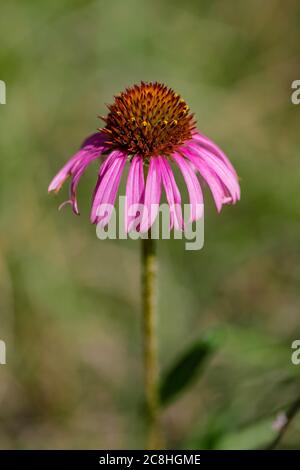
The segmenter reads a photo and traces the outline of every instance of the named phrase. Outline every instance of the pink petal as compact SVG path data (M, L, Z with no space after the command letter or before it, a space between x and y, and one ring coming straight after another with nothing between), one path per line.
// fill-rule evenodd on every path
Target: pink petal
M190 221L194 221L202 217L203 213L203 197L200 185L197 177L195 173L191 167L189 162L176 152L173 157L181 171L181 172L186 183L189 194L190 200Z
M157 157L152 157L150 160L149 168L146 182L144 202L144 209L141 222L140 229L141 232L146 232L152 225L158 213L161 194L161 178L160 167L157 160Z
M100 169L99 176L94 195L93 200L91 214L91 223L99 223L103 227L107 224L110 218L115 201L122 173L127 159L127 155L120 151L113 151L107 158ZM105 209L106 214L99 215L99 210Z
M197 166L199 165L199 161L204 162L220 179L222 183L227 189L229 193L232 198L233 203L240 199L240 188L236 174L232 172L230 168L221 160L213 154L204 148L201 149L191 143L187 147L192 153L192 154L196 155L197 159L193 159L193 163Z
M211 152L223 161L228 168L233 172L235 176L237 176L236 172L233 166L228 158L222 150L211 140L206 136L199 132L194 132L193 135L193 141L201 147Z
M74 155L71 158L56 175L51 182L48 188L49 192L53 191L58 192L65 181L69 176L75 173L79 166L84 165L84 169L81 173L82 174L84 170L90 162L95 159L99 157L100 155L107 147L104 140L107 140L107 136L99 132L88 137L83 143L80 150Z
M220 212L223 204L232 203L233 201L232 197L228 196L228 192L215 172L208 167L204 162L200 161L200 159L187 150L183 151L188 159L189 158L195 167L206 181L213 195L218 212Z
M70 202L72 206L72 208L75 214L78 215L79 213L76 194L78 185L81 177L84 172L89 164L92 160L86 160L81 164L76 166L76 170L74 171L73 169L72 181L71 179L70 190Z
M159 156L158 161L162 178L163 185L165 190L166 196L170 209L170 227L172 230L173 224L176 230L182 230L183 226L182 212L181 205L181 196L173 174L173 172L167 158Z
M143 160L141 156L135 156L132 160L130 165L126 187L125 219L125 231L128 232L130 231L136 220L137 215L136 213L140 207L137 207L143 203L145 187L144 175Z

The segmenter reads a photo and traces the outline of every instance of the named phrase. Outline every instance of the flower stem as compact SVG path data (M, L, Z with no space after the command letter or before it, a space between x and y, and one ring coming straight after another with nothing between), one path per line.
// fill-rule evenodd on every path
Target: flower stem
M144 366L145 394L147 418L147 448L155 450L159 448L160 439L159 406L158 381L157 341L156 332L156 311L157 291L156 280L157 272L156 247L155 240L151 238L150 231L147 238L142 239L142 281L143 291L142 295L143 309L143 327L144 349Z

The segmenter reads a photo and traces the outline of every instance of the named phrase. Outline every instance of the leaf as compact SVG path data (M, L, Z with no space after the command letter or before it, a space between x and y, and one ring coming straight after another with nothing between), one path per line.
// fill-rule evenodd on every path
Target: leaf
M207 338L198 340L184 352L181 357L166 374L161 384L160 391L160 396L161 404L165 405L168 404L181 392L196 379L203 367L207 359L215 349L215 344L208 336Z
M257 421L248 422L248 424L241 424L240 419L240 410L233 404L221 408L215 408L212 412L208 414L205 421L198 422L193 432L189 434L183 443L182 449L228 450L257 450L267 448L278 434L279 430L275 426L277 422L280 426L281 415L283 415L283 407L278 411L271 413L269 416L257 418Z
M220 440L218 444L217 449L228 450L249 450L262 448L272 441L276 435L276 431L273 429L272 425L274 422L274 418L269 418L254 424L244 429L240 429L234 433L230 433Z

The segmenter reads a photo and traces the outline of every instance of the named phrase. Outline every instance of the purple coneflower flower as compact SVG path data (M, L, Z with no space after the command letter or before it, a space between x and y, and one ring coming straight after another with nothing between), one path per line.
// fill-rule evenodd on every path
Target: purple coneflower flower
M194 221L202 216L203 197L198 175L206 181L212 193L218 211L226 204L235 203L240 197L240 189L237 175L231 163L219 147L196 129L194 117L184 100L172 90L159 83L147 83L141 82L115 97L114 103L109 106L108 116L102 119L106 125L86 140L79 151L71 158L50 183L48 190L58 192L67 177L71 176L70 193L69 201L75 213L79 214L76 196L77 186L82 175L90 162L102 156L98 177L92 200L91 223L107 224L109 218L99 214L99 208L103 205L114 206L123 170L128 160L129 170L126 188L126 231L130 230L137 216L130 213L130 206L142 206L144 211L140 226L140 232L147 231L156 219L163 187L170 210L170 226L179 229L183 229L183 222L181 206L181 196L173 172L173 165L177 165L184 179L189 194L190 206L190 220ZM148 169L145 182L144 169Z

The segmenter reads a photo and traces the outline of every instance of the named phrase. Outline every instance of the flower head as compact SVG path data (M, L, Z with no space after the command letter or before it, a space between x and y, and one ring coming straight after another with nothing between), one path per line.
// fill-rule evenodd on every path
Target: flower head
M115 97L115 103L108 107L110 112L106 118L102 118L106 124L105 128L101 130L108 135L108 142L117 148L122 149L127 153L133 155L139 155L145 159L160 155L170 155L184 143L192 138L192 131L195 126L193 115L189 113L189 109L186 103L174 91L159 83L142 84L125 90L126 91Z
M177 165L184 179L189 194L190 206L190 221L198 220L202 214L203 197L198 175L207 182L219 212L224 204L235 203L240 197L240 189L236 172L225 154L209 139L196 129L194 117L184 100L172 90L159 83L141 83L126 90L117 96L113 104L108 106L109 112L107 116L102 118L106 125L86 140L79 151L71 158L50 183L48 190L58 192L67 177L71 177L69 202L75 213L79 214L76 196L77 187L81 176L91 161L103 156L99 170L98 179L93 195L91 215L92 223L108 224L109 217L99 214L99 208L103 205L114 206L123 170L129 160L129 170L126 187L126 228L128 232L138 217L137 212L130 211L131 206L143 206L143 214L139 227L142 232L148 230L156 217L163 187L170 209L170 226L182 230L183 224L180 193L175 179L172 166Z

